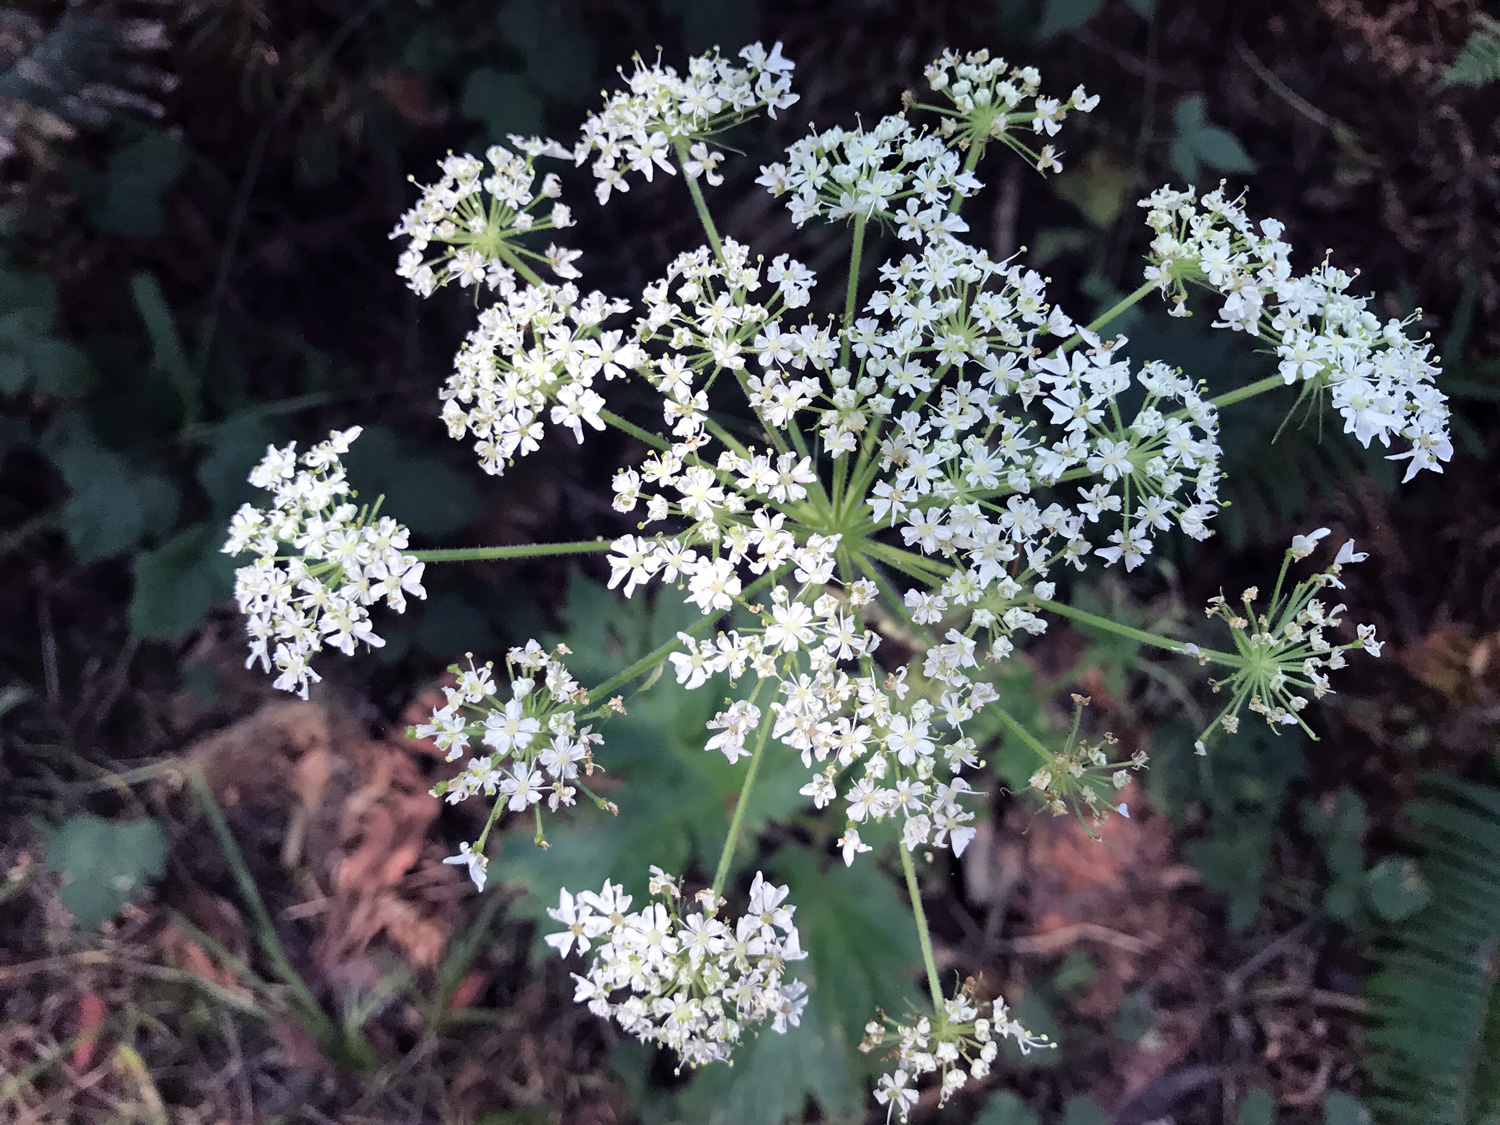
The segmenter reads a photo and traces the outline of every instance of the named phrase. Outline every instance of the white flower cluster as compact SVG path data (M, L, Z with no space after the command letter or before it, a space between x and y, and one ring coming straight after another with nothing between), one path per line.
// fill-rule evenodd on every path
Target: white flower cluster
M853 583L843 598L805 586L799 595L782 586L774 587L761 632L733 630L707 642L680 635L684 651L671 657L678 681L694 689L720 673L736 683L748 670L758 681L774 684L775 695L766 714L752 701L737 701L714 716L709 728L718 731L706 746L734 761L745 754L748 736L764 722L770 736L801 754L804 765L817 771L801 791L820 809L842 798L847 826L839 843L847 864L870 847L861 840L860 827L899 816L904 844L910 851L929 844L961 854L974 835L973 814L963 804L974 792L959 771L979 765L975 741L964 734L962 725L999 696L992 685L978 678L974 642L954 629L920 659L890 675L870 659L881 638L859 624L855 615L876 596L874 584L863 580ZM940 700L935 704L920 691L912 694L909 673Z
M1223 619L1233 633L1239 663L1233 675L1224 681L1209 681L1214 692L1227 691L1230 697L1198 742L1199 749L1217 727L1232 735L1238 731L1241 710L1246 707L1272 725L1300 725L1311 738L1317 737L1300 715L1310 702L1333 692L1327 672L1344 668L1346 651L1361 650L1379 658L1383 646L1373 625L1358 624L1354 641L1337 645L1325 636L1325 631L1339 628L1346 605L1327 606L1314 595L1327 588L1344 589L1340 577L1343 565L1365 561L1368 553L1355 551L1353 540L1346 541L1326 570L1312 575L1283 596L1282 587L1289 564L1307 558L1330 530L1321 528L1293 538L1267 609L1257 614L1254 604L1260 593L1254 586L1244 591L1237 608L1219 594L1206 606L1206 615Z
M905 1122L918 1099L917 1083L927 1074L939 1074L939 1106L944 1105L970 1078L981 1080L989 1075L1002 1040L1012 1038L1025 1055L1034 1049L1056 1046L1045 1036L1033 1034L1011 1016L1004 1000L976 1003L972 981L967 981L954 998L946 999L935 1017L920 1016L905 1024L886 1017L868 1022L860 1049L866 1053L885 1048L892 1067L877 1080L875 1100L888 1107L887 1115Z
M1151 552L1153 535L1173 526L1200 540L1218 509L1218 414L1189 379L1158 361L1147 362L1134 373L1121 353L1125 338L1104 341L1046 302L1042 279L1031 270L994 263L982 252L952 240L929 244L920 259L909 256L881 268L886 288L877 289L849 334L861 377L831 395L821 420L825 444L836 452L851 449L853 435L883 416L891 418L877 464L887 475L873 482L868 503L878 523L906 521L902 538L925 553L964 562L945 596L963 605L985 590L1018 558L1040 576L1059 558L1081 569L1091 548L1084 533L1087 525L1119 520L1097 557L1133 569ZM1080 478L1075 506L1038 504L1029 493ZM1146 394L1127 424L1117 402L1134 384ZM1048 414L1044 422L1029 411L1037 399Z
M941 114L941 130L943 137L958 137L965 148L995 138L1030 160L1039 171L1061 172L1062 166L1049 142L1037 153L1021 140L1014 127L1029 124L1034 135L1056 136L1070 110L1089 114L1099 102L1097 95L1089 96L1081 85L1065 100L1038 96L1042 79L1035 67L1009 67L1006 61L983 50L962 55L949 50L927 67L925 75L932 89L946 100L947 106L923 106Z
M493 663L450 668L457 682L443 688L447 702L434 711L429 722L412 727L411 737L430 738L451 762L472 753L463 772L436 785L434 793L453 805L480 793L500 799L511 812L525 812L544 800L552 811L575 803L581 775L587 777L595 771L594 748L604 740L588 725L578 728L578 709L587 702L587 694L562 663L565 645L550 653L533 640L511 649L506 658L511 698L502 703L497 695ZM475 739L484 749L470 747Z
M1185 282L1204 283L1226 297L1215 325L1267 338L1274 346L1285 383L1307 382L1328 395L1345 420L1345 430L1367 447L1373 438L1389 448L1391 436L1403 437L1411 447L1389 459L1408 459L1407 481L1423 468L1439 471L1452 454L1446 396L1432 384L1437 371L1429 343L1413 341L1404 333L1408 321L1380 319L1368 309L1368 298L1349 293L1352 276L1326 263L1305 276L1294 273L1290 264L1291 246L1281 239L1282 223L1269 219L1254 224L1239 202L1215 190L1196 200L1193 188L1182 191L1163 187L1141 202L1155 235L1146 279L1158 281L1164 293L1176 292L1178 310L1182 310Z
M519 254L547 262L561 278L580 276L572 262L581 254L550 245L542 255L511 244L519 234L565 228L574 224L569 206L557 201L562 187L556 173L547 173L538 189L534 164L538 156L566 159L569 154L554 141L510 135L508 139L518 152L494 144L485 154L493 170L487 175L484 163L470 154L450 155L441 162L442 178L423 187L418 202L403 215L389 237L410 239L396 270L414 291L425 297L450 280L462 287L481 286L503 291L514 286L514 272L504 261ZM426 250L435 242L442 248L435 258L426 258Z
M361 431L358 427L335 432L298 458L295 441L280 449L272 446L250 474L249 483L273 493L273 506L268 510L246 503L233 516L224 554L255 553L257 561L236 570L235 593L240 611L246 615L251 648L247 668L258 660L268 672L273 665L279 674L274 686L306 696L310 685L320 679L307 662L327 644L351 656L359 642L379 647L385 641L374 633L367 607L383 600L397 612L404 612L407 595L426 598L421 582L425 565L406 552L409 531L389 517L377 517L377 510L356 505L340 459Z
M953 198L971 195L981 184L970 172L962 168L962 158L933 133L916 130L903 114L882 118L872 130L834 128L802 138L788 149L786 162L763 166L757 182L777 197L788 195L787 205L796 226L818 216L832 220L874 218L894 225L899 236L908 239L964 232L968 225L949 208Z
M559 907L547 909L549 916L566 928L544 938L564 957L574 950L593 955L585 974L574 974L577 1002L585 1002L597 1016L615 1019L626 1033L671 1049L690 1067L727 1059L745 1030L768 1022L778 1034L798 1024L807 998L806 984L786 976L787 964L804 958L786 887L773 885L757 872L749 892L748 910L731 925L719 916L723 903L707 890L686 901L675 879L652 867L651 903L631 913L632 897L607 880L600 892L561 893Z
M502 475L513 458L536 451L544 432L544 420L571 430L581 444L584 425L602 431L604 399L594 388L598 377L611 381L648 360L637 343L622 339L622 331L603 331L601 325L608 317L627 310L629 303L594 292L582 297L575 285L502 288L500 301L480 311L478 326L469 333L456 358L455 370L440 393L443 404L441 416L455 440L471 434L482 468L492 475Z
M746 47L738 54L747 64L742 68L721 57L717 50L690 60L686 75L659 63L648 67L638 56L626 90L610 95L603 110L587 118L572 156L580 166L594 154L592 166L599 203L607 202L611 193L629 191L626 173L637 172L650 182L656 170L675 176L674 149L691 144L691 160L684 170L691 178L702 174L712 183L718 183L717 166L723 154L710 149L706 141L764 109L772 116L799 100L789 87L793 64L782 55L779 41L768 54L759 42Z
M1044 170L1059 168L1051 140L1068 114L1094 108L1081 86L1067 100L1042 96L1039 74L985 54L946 54L927 70L935 99L865 127L814 130L758 181L787 200L795 220L853 221L851 270L842 320L798 320L817 278L787 254L767 261L715 229L698 181L720 182L718 134L756 112L792 105L790 61L757 45L741 51L742 67L711 52L678 71L644 63L586 124L570 155L592 166L601 203L640 176L682 171L709 244L680 254L633 304L576 287L572 252L526 250L522 236L571 223L556 176L536 180L535 160L569 154L553 141L515 139L488 158L452 157L396 231L411 240L400 271L423 294L452 279L487 296L441 395L443 421L493 475L538 447L548 422L575 435L615 425L647 448L613 477L613 508L639 522L609 545L610 586L627 597L652 580L677 585L703 614L668 657L679 684L726 694L704 733L706 751L750 762L742 802L772 742L799 755L810 776L800 793L841 818L844 862L873 849L860 835L882 820L900 825L903 868L925 847L962 852L974 835L971 772L981 767L978 716L993 713L1038 753L1031 786L1046 804L1090 818L1128 810L1115 797L1145 755L1112 762L1111 739L1081 739L1079 714L1062 749L1048 748L1003 709L992 670L1059 614L1114 625L1054 599L1058 570L1142 566L1163 531L1205 540L1220 509L1220 404L1292 382L1329 395L1358 440L1405 438L1410 475L1450 456L1446 407L1427 345L1408 341L1401 321L1379 322L1332 266L1296 277L1277 223L1252 224L1236 201L1161 189L1145 202L1155 237L1147 283L1088 328L1051 303L1040 274L967 244L959 206L981 186L973 170L990 142L1004 143ZM637 913L619 886L561 897L550 945L591 955L576 998L692 1065L727 1058L746 1027L795 1024L806 993L785 967L803 956L785 890L756 877L747 914L730 924L714 889L685 900L675 880L655 871L649 904ZM404 554L405 530L349 504L337 456L355 430L295 463L292 449L272 452L253 478L278 492L276 512L237 515L229 549L253 548L263 558L239 573L256 655L306 690L306 656L322 643L376 642L362 606L420 591L421 564ZM509 698L499 698L493 666L470 663L419 733L468 766L440 792L452 801L484 793L502 811L540 815L585 795L599 737L585 723L623 703L593 704L553 654L533 642L508 654ZM1328 640L1342 613L1314 597L1359 556L1349 543L1327 570L1284 594L1279 579L1267 612L1214 603L1235 634L1234 653L1206 652L1167 637L1151 643L1227 666L1230 700L1213 725L1233 733L1242 707L1291 724L1352 647L1379 653L1372 629L1345 645ZM1218 323L1271 342L1281 373L1215 400L1181 370L1131 356L1102 326L1156 287L1183 300L1189 283L1223 296ZM942 1099L990 1068L1000 1038L1040 1046L999 1004L987 1015L969 985L929 1016L872 1025L865 1046L894 1048L876 1097L905 1118L923 1076L938 1073ZM663 423L652 433L608 411L606 385L634 376L658 399ZM860 269L870 222L895 233L898 250L869 275ZM755 421L746 429L711 412L710 402L737 388ZM452 858L483 886L485 836ZM1296 539L1288 563L1309 553L1323 531ZM545 283L525 259L548 263L564 283ZM938 114L932 129L907 120L915 110ZM630 328L605 327L634 309Z

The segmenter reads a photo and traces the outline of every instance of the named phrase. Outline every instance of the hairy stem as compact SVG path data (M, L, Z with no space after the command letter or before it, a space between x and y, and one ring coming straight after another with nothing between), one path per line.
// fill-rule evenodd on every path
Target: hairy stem
M418 550L409 553L422 562L453 562L527 558L601 552L610 550L611 542L601 539L586 541L540 544L526 544L492 547L461 548Z
M769 737L776 712L767 707L758 730L756 744L736 804L712 885L713 894L716 900L721 895L737 844L749 798L752 791Z
M1037 598L1036 603L1039 607L1095 628L1129 638L1159 648L1181 654L1187 654L1185 642L1113 621L1105 617L1061 603ZM1195 654L1219 662L1239 666L1243 661L1233 655L1213 650L1200 650Z
M721 240L696 177L689 177L684 169L683 175L694 205L716 257L723 264L725 259ZM680 137L675 140L674 146L679 166L684 168L689 160L688 141L684 138Z
M598 412L600 419L612 426L654 448L661 450L667 450L671 448L670 443L661 437L631 423L611 411L602 409Z
M543 286L545 283L542 278L523 261L508 245L501 243L497 248L498 256L527 281L534 286Z
M931 940L911 852L901 843L898 848L919 939L928 985L936 1016L941 1020L943 1012L943 995L933 952Z
M839 364L842 368L848 369L850 348L849 333L855 317L859 274L868 218L864 215L859 215L855 222L841 332L842 339Z
M597 703L607 695L653 667L681 647L682 641L680 635L668 641L644 656L619 673L588 691L588 703ZM783 570L770 571L742 591L741 598L747 600L774 582ZM714 613L707 615L682 632L685 636L696 637L706 632L721 619L721 614Z

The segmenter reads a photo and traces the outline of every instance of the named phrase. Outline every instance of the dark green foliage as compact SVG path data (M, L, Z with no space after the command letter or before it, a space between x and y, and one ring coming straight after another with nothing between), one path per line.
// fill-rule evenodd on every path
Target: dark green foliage
M166 845L160 826L151 818L129 822L112 822L92 814L78 814L51 829L46 845L46 868L62 877L58 897L74 916L80 928L94 928L120 911L149 881L159 877L164 869Z
M1219 741L1205 756L1193 753L1193 732L1181 724L1166 728L1153 744L1151 769L1145 775L1154 803L1179 822L1194 806L1201 811L1204 834L1186 845L1185 852L1210 889L1228 896L1230 929L1242 930L1255 920L1265 888L1266 866L1289 784L1305 772L1304 737L1294 730L1277 733L1261 722L1249 723L1236 736Z
M1432 891L1432 901L1380 944L1378 971L1365 986L1375 1019L1367 1035L1366 1072L1377 1093L1370 1101L1378 1120L1396 1125L1490 1125L1500 1119L1500 997L1496 990L1500 921L1500 790L1434 775L1426 778L1427 799L1410 807L1422 871Z
M1457 57L1439 80L1440 88L1460 85L1477 87L1500 81L1500 20L1479 13L1474 27Z
M72 492L61 513L72 550L80 562L95 562L117 555L170 528L176 519L179 496L176 486L162 475L142 469L99 442L81 414L71 412L56 419L39 440L40 449L55 466Z
M1240 1104L1236 1118L1236 1125L1276 1125L1278 1117L1276 1101L1273 1095L1264 1089L1254 1088L1246 1093Z
M1038 1116L1020 1097L1009 1091L1001 1091L994 1094L989 1098L980 1114L975 1120L974 1125L1038 1125Z
M95 378L92 367L81 348L57 335L59 312L57 291L50 280L38 273L0 267L0 394L12 395L30 392L53 396L75 396L89 389Z
M1171 161L1175 170L1187 181L1194 183L1205 169L1212 173L1223 172L1245 174L1255 171L1255 164L1236 138L1225 130L1211 124L1205 117L1203 97L1194 94L1178 104L1173 117L1176 134L1171 150Z

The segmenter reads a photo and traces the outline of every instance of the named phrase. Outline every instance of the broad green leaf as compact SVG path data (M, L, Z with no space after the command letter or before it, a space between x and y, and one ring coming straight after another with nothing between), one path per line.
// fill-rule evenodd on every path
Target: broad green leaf
M1090 1097L1083 1096L1069 1098L1065 1104L1061 1125L1108 1125L1109 1116L1097 1102Z
M381 511L409 527L417 535L435 537L450 535L466 527L479 514L479 497L470 481L436 456L414 452L385 426L369 426L343 459L361 502L372 503L378 496L385 495Z
M1085 157L1081 164L1050 180L1057 194L1074 205L1091 225L1097 228L1108 228L1117 220L1127 204L1127 196L1133 180L1133 170L1114 161L1103 150L1094 150Z
M72 412L55 420L41 439L40 446L73 492L63 507L62 520L70 543L79 562L96 562L138 545L145 538L165 531L176 519L178 492L170 480L156 473L138 470L117 453L99 444L81 415Z
M1427 904L1432 899L1432 891L1415 862L1405 858L1388 858L1374 865L1364 876L1365 897L1376 914L1387 922L1398 922L1410 916Z
M858 1044L865 1024L881 1009L899 1018L919 1003L924 1009L930 1001L920 1000L912 980L921 956L910 908L871 855L849 868L837 859L828 860L805 848L785 848L771 857L767 866L790 887L789 900L797 905L796 922L809 959L813 987L828 1019L842 1031L848 1044Z
M846 1119L857 1113L863 1093L851 1072L844 1046L822 1017L815 997L806 1007L799 1025L780 1035L767 1027L745 1041L735 1053L732 1066L706 1066L695 1073L689 1085L666 1106L653 1107L643 1114L644 1121L687 1125L780 1125L791 1120L802 1121L808 1100L817 1103L824 1119Z
M460 105L464 117L484 123L488 138L497 142L512 132L528 135L542 132L544 123L543 104L522 76L515 74L504 74L488 68L479 68L472 73L465 83Z
M1036 34L1037 38L1043 41L1051 39L1065 32L1077 29L1097 15L1103 6L1103 0L1046 0Z
M1231 133L1217 126L1205 125L1191 135L1190 142L1197 158L1207 167L1223 172L1247 174L1255 170L1255 163L1240 143Z
M93 928L115 915L150 881L163 874L166 848L163 833L155 820L144 819L126 823L109 821L92 814L79 814L52 828L46 843L46 866L62 878L58 896L83 929Z
M1323 1125L1373 1125L1373 1116L1360 1100L1343 1091L1334 1090L1329 1092L1324 1104Z
M190 528L152 550L139 555L135 564L135 583L130 612L131 634L147 640L176 640L193 630L212 606L231 597L235 562L220 551L226 533L219 523L203 523Z
M115 151L109 159L90 215L101 232L132 238L153 238L165 227L165 215L161 205L161 196L182 177L189 164L189 152L177 141L161 131L151 131L134 143Z
M1248 1091L1241 1102L1236 1118L1236 1125L1277 1125L1277 1103L1273 1095L1267 1090L1255 1088Z
M265 495L248 483L248 474L265 454L267 446L278 443L280 434L266 423L252 416L230 417L215 428L208 442L209 448L198 464L196 474L199 482L211 502L215 516L225 520L244 502Z
M1194 150L1188 138L1180 136L1172 142L1170 150L1170 160L1175 171L1186 181L1193 182L1198 178L1200 166Z
M999 1091L989 1098L973 1125L1038 1125L1038 1116L1025 1101L1011 1091Z
M181 401L183 422L188 425L196 422L202 411L197 377L193 371L171 310L154 275L147 272L139 272L131 280L132 296L151 343L153 368L171 382Z

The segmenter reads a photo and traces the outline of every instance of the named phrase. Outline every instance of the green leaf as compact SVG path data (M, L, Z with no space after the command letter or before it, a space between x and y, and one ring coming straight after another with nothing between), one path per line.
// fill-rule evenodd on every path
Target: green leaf
M1268 1090L1253 1088L1247 1092L1240 1105L1236 1118L1236 1125L1277 1125L1278 1116L1276 1099Z
M1222 172L1247 173L1255 171L1255 164L1238 140L1227 131L1211 124L1206 117L1203 97L1194 94L1178 103L1173 117L1176 134L1171 146L1170 157L1175 170L1190 182L1197 179L1202 166Z
M1205 123L1204 100L1201 95L1192 95L1179 102L1174 111L1173 120L1178 133L1183 134L1194 132Z
M1109 228L1124 210L1133 180L1133 170L1115 162L1103 150L1094 150L1085 157L1081 164L1049 180L1057 194L1074 205L1091 225L1097 228Z
M243 503L259 493L248 482L248 474L264 455L268 445L275 444L281 435L266 423L252 416L241 415L228 419L212 432L210 447L197 466L196 477L212 504L215 516L226 520Z
M408 526L417 535L432 537L448 536L470 525L481 509L478 495L470 481L436 456L414 452L385 426L369 426L364 431L344 459L350 479L363 502L373 502L378 495L386 496L381 511Z
M39 447L59 471L72 492L62 511L65 532L80 563L96 562L137 546L143 539L166 530L176 521L178 491L169 479L153 472L137 470L121 456L98 443L82 416L75 412L58 417L43 435Z
M1108 1125L1109 1116L1098 1103L1091 1098L1084 1096L1069 1098L1065 1104L1062 1125Z
M1372 910L1380 917L1389 922L1398 922L1413 915L1431 900L1432 892L1416 863L1409 859L1399 858L1388 858L1374 865L1364 876L1364 892Z
M1190 142L1197 158L1207 167L1225 172L1247 174L1255 170L1255 163L1237 139L1223 128L1206 125L1191 135Z
M1372 1125L1373 1117L1368 1109L1355 1097L1342 1091L1334 1090L1328 1093L1324 1104L1323 1125Z
M91 217L100 232L138 239L154 238L165 228L165 215L161 205L161 196L180 179L188 168L189 156L186 148L164 132L151 131L136 142L114 152L110 157L103 176L102 189L95 196Z
M797 904L796 920L804 948L808 951L814 987L827 1018L842 1030L847 1043L856 1044L878 1008L896 1017L912 1009L916 993L910 978L920 953L909 905L899 896L891 879L876 865L867 861L848 868L839 860L826 861L808 849L786 847L766 863L790 888L789 900Z
M131 280L132 297L146 329L152 350L152 368L170 380L181 401L183 423L189 425L197 421L201 413L201 405L198 382L187 357L187 353L173 316L155 276L147 272L139 272Z
M1025 1101L1011 1091L999 1091L991 1096L978 1116L972 1125L1038 1125L1038 1116Z
M1441 77L1438 84L1440 88L1462 85L1477 87L1500 81L1500 20L1478 13L1475 26L1454 61Z
M1037 38L1044 42L1065 32L1077 29L1093 18L1102 10L1104 0L1046 0L1041 19L1036 31Z
M61 876L60 898L82 928L94 928L117 913L151 880L159 877L164 870L165 838L155 820L145 819L124 823L108 821L93 814L79 814L60 823L47 835L45 863L49 870Z
M482 122L490 139L497 141L511 133L528 135L544 132L543 104L522 76L515 74L504 74L488 68L478 68L471 74L465 83L461 100L461 111L466 118Z
M798 1026L781 1035L767 1028L736 1051L732 1066L706 1066L697 1071L688 1086L667 1106L642 1115L648 1121L681 1122L685 1125L781 1125L791 1119L802 1121L808 1100L816 1102L824 1119L845 1119L857 1115L863 1093L851 1072L844 1045L820 1014L817 997L811 998Z
M198 524L137 558L134 569L135 583L130 611L131 634L146 640L170 640L180 638L195 629L210 608L231 596L235 562L219 550L226 533L219 523Z
M30 391L59 396L74 396L87 390L95 382L92 366L78 346L52 335L57 314L55 290L41 277L37 286L28 285L26 275L0 274L0 278L22 279L9 287L9 294L0 294L0 308L10 304L8 311L0 312L0 393L17 394Z

